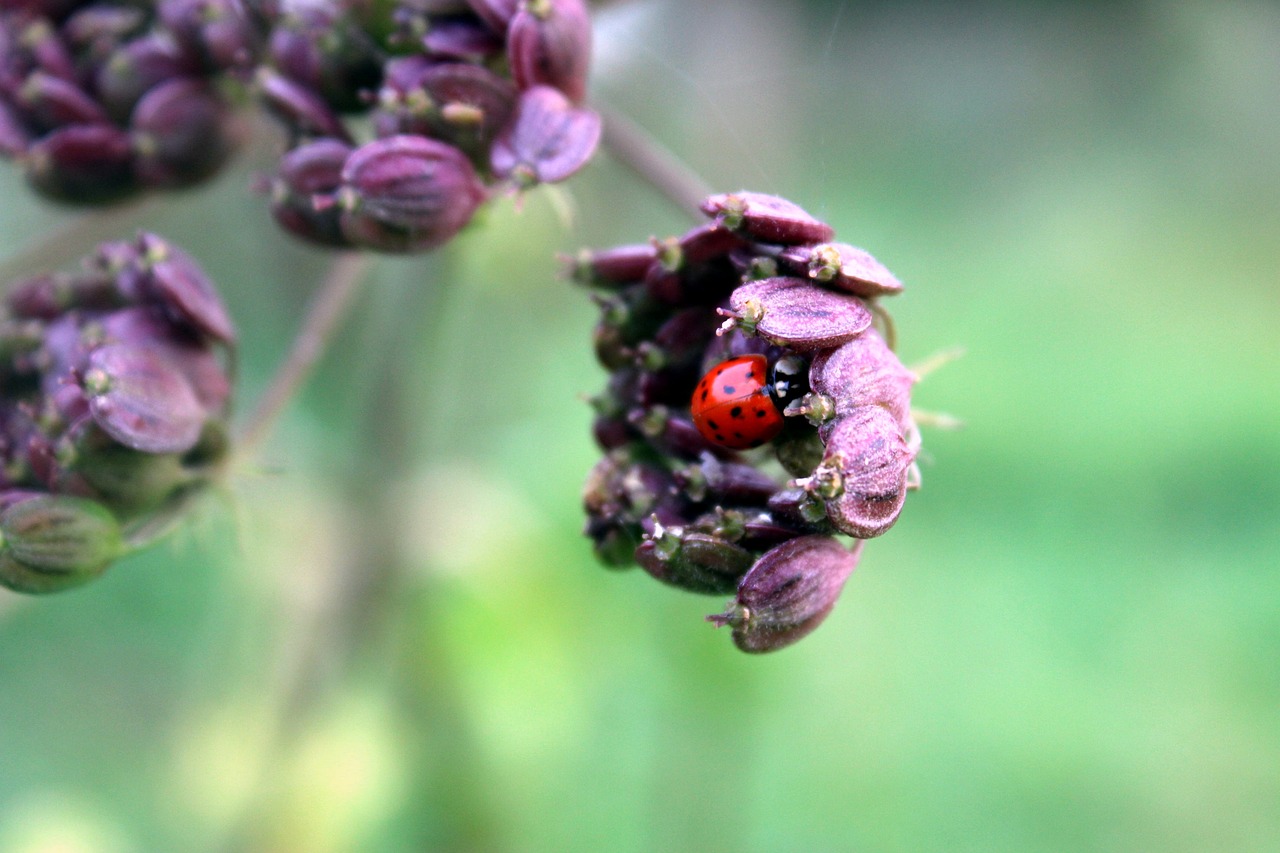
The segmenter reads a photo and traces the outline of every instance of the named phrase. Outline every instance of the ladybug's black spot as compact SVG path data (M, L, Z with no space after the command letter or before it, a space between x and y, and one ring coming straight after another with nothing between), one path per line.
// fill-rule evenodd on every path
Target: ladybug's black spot
M716 440L723 443L725 441L725 437L721 434L718 431L715 435Z
M741 406L735 406L730 409L730 414L732 418L737 419L742 417L742 411L743 411Z
M704 387L701 392L701 400L705 402L708 396L708 390Z
M708 420L708 424L712 430L718 430L719 428L717 424L713 420Z
M726 385L722 387L725 394L733 394L736 390L734 386Z
M767 412L763 409L757 409L755 415L757 419L766 417Z
M733 434L735 438L739 440L742 440L746 437L740 432L735 431Z

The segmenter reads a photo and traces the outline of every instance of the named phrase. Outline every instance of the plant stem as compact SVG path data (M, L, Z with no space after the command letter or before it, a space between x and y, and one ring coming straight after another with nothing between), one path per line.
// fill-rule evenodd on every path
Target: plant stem
M640 126L621 113L596 105L604 121L604 144L615 157L676 205L688 212L697 212L702 200L713 193L712 189L694 170Z
M237 444L241 453L247 455L253 452L265 438L287 404L307 377L352 303L369 263L369 256L358 252L349 252L337 257L321 287L308 306L307 313L291 348L245 425Z

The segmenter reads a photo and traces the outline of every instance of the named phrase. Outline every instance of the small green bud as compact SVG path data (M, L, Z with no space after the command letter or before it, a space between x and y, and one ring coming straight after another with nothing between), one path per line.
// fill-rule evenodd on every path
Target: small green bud
M60 591L80 585L100 575L124 550L120 527L114 517L99 502L63 495L33 494L19 499L0 512L0 584L16 591L36 594Z

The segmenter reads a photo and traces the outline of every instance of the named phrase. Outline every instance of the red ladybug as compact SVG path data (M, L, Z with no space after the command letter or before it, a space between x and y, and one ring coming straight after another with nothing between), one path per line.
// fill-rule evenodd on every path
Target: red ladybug
M744 449L757 447L773 439L783 430L784 419L767 382L768 361L764 355L748 355L722 362L711 369L697 384L691 402L691 414L698 431L710 442L729 449Z

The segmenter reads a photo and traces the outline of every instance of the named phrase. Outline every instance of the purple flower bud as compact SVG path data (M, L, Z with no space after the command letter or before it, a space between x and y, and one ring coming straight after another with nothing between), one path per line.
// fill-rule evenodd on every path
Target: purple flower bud
M869 329L837 349L823 351L815 357L810 368L810 382L814 391L829 398L834 404L834 415L842 418L850 416L855 409L870 405L883 406L901 426L905 424L910 412L910 394L917 377L906 369L874 329Z
M883 534L896 522L905 500L909 470L915 457L915 449L908 444L896 419L885 409L878 406L865 406L836 421L827 438L827 456L804 486L825 500L829 518L839 530L860 539L871 538Z
M349 157L342 172L345 211L341 217L343 232L353 243L385 251L417 251L433 248L450 240L467 224L486 195L469 162L460 150L444 143L413 136L396 136L364 144Z
M713 223L696 226L681 237L678 244L681 258L680 266L701 264L720 259L744 245L742 237L738 234Z
M206 178L219 168L229 155L232 147L225 130L230 116L223 103L205 83L190 78L177 78L154 87L138 103L130 120L136 154L135 173L141 182L154 186L186 186Z
M740 232L753 239L772 243L797 244L830 241L835 231L828 225L815 218L798 206L780 197L760 193L740 192L711 196L702 203L701 210L730 231Z
M186 324L179 329L154 311L144 308L137 307L111 312L101 322L106 342L127 344L142 347L156 352L164 362L177 370L187 380L208 416L215 417L223 414L231 391L231 384L226 369L215 352L202 341L186 333Z
M508 57L515 81L522 90L541 85L551 86L561 91L575 104L584 101L591 49L591 23L584 0L525 0L511 20L507 34Z
M93 4L83 6L65 20L59 29L61 38L55 39L61 46L70 46L76 55L86 60L88 67L95 67L106 60L116 49L133 37L140 35L148 22L148 14L140 8L117 5ZM67 79L74 79L74 66L68 54L67 61L71 74ZM167 1L162 8L171 4Z
M612 287L634 283L642 278L657 255L657 247L652 242L620 246L608 249L595 251L584 250L574 259L570 274L575 281L585 285L599 287Z
M211 281L192 257L182 250L154 234L144 232L139 238L137 245L146 262L140 287L143 296L154 300L170 319L223 343L232 343L234 339L234 328L228 313Z
M290 150L281 160L279 177L271 186L271 211L276 220L291 233L318 244L327 246L348 247L350 243L340 229L341 210L336 204L336 197L341 185L342 168L353 150L346 142L334 139L319 139Z
M590 159L598 144L601 132L600 117L592 111L574 108L566 97L557 90L546 86L537 86L522 93L513 119L495 141L491 153L491 165L496 176L514 179L519 186L563 181L583 167Z
M267 110L284 123L293 135L301 137L330 137L350 142L351 138L345 126L332 109L315 93L294 81L270 69L262 68L257 73L257 81L260 95Z
M775 547L758 560L739 584L735 600L727 612L706 617L719 627L731 626L735 645L744 652L760 653L778 650L804 637L820 624L835 604L847 579L857 565L863 545L858 541L850 551L829 536L806 536L791 540Z
M843 243L825 243L817 245L791 246L781 251L779 258L790 270L854 295L867 298L897 294L903 291L903 285L888 269L865 250Z
M101 125L71 125L52 132L31 147L25 164L29 181L41 193L58 200L77 203L97 203L121 198L135 189L132 171L132 147L128 135L113 126Z
M133 40L120 47L99 69L96 78L96 89L101 100L114 117L122 120L127 118L143 95L156 86L172 78L196 75L199 70L196 63L170 35L154 31L153 33Z
M682 487L686 494L698 501L709 501L737 506L763 506L778 489L779 485L773 477L751 465L717 460L714 456L706 454L699 463L676 472L676 483Z
M261 50L261 37L248 10L240 0L164 0L159 6L158 13L163 26L172 33L188 52L200 57L204 67L213 71L250 67Z
M340 111L350 111L362 107L361 93L377 88L381 78L381 54L373 39L351 20L334 4L299 7L274 29L270 38L270 55L277 68L286 76L319 95L332 107Z
M100 105L73 83L37 70L29 76L17 93L17 101L37 127L48 130L74 124L96 124L109 122L107 115Z
M738 325L771 341L801 351L836 347L852 339L870 327L873 315L860 300L852 296L825 290L801 279L780 277L745 283L734 290L730 300L731 307L736 314Z
M206 413L186 378L151 349L125 344L113 344L97 348L90 356L83 383L94 421L112 438L129 448L149 453L182 453L194 447L200 435Z
M418 134L446 141L477 156L490 144L512 115L517 95L513 84L483 67L460 63L444 63L422 67L405 87L403 78L383 87L379 97L382 108L374 119L379 135Z
M25 492L0 494L4 507L0 514L0 584L15 591L38 594L59 591L83 584L100 575L112 561L125 552L119 524L106 509L96 502L76 497Z

